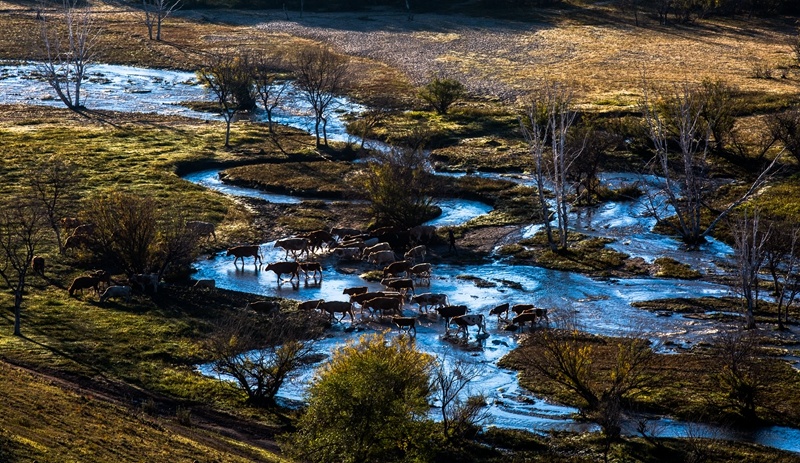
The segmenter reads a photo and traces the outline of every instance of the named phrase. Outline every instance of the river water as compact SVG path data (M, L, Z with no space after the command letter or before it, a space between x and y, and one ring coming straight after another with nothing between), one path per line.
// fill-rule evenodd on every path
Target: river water
M420 290L447 293L452 304L466 304L472 313L487 313L489 308L502 302L536 304L550 309L552 319L568 318L588 332L610 336L641 335L658 342L669 342L662 350L692 346L725 328L718 322L702 321L677 316L665 317L630 307L632 302L669 297L730 296L730 288L709 282L649 278L629 279L596 279L581 275L507 263L501 260L479 265L440 264L433 255L434 271L429 286ZM420 349L448 359L461 358L480 367L480 375L471 385L471 393L482 393L488 398L488 425L542 432L550 430L594 430L594 426L573 421L575 409L547 402L518 387L515 372L499 369L496 362L518 344L521 335L505 331L495 319L487 319L488 337L476 337L473 330L465 345L454 346L438 318L423 314L416 341ZM181 102L211 100L192 73L96 64L84 89L84 104L92 109L165 114L207 119L218 118L214 114L192 111ZM716 273L732 251L726 246L713 240L699 251L687 251L674 239L651 232L654 221L643 202L623 201L575 211L576 228L583 232L618 239L610 246L650 262L660 256L673 257L707 273ZM263 295L305 300L312 299L343 300L342 289L352 286L380 287L357 277L364 265L333 261L332 257L321 257L325 270L321 283L277 284L274 274L260 271L252 265L234 266L231 260L220 255L196 263L198 278L214 278L218 287ZM774 426L747 433L653 417L654 429L664 437L695 436L747 441L800 453L800 430ZM18 103L59 106L44 82L33 76L36 65L0 66L0 104ZM356 323L354 331L349 331L350 321L335 325L314 348L324 354L364 333L387 331L389 325L367 320ZM186 179L230 195L255 197L277 203L298 202L302 199L221 184L215 170L189 174ZM438 226L458 224L491 210L488 206L474 201L449 200L440 202L444 215L431 223ZM279 112L277 122L308 130L312 123L309 112L296 92L290 91L293 97ZM342 114L363 109L341 98L328 124L330 139L355 141L345 132ZM313 375L313 368L307 368L282 389L279 397L288 401L302 400L307 382ZM261 245L265 261L283 260L283 252L274 248L274 242ZM626 174L604 174L603 180L615 184L643 180ZM520 236L531 235L539 226L522 227ZM483 278L483 288L462 276ZM517 181L531 183L531 179L515 175ZM407 305L406 316L416 313Z

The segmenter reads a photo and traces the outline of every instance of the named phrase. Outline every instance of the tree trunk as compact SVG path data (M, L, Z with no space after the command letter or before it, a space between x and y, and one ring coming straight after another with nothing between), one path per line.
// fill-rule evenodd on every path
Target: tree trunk
M23 289L19 287L15 292L15 296L14 301L15 305L14 310L14 336L22 336L21 331L21 313L22 295Z

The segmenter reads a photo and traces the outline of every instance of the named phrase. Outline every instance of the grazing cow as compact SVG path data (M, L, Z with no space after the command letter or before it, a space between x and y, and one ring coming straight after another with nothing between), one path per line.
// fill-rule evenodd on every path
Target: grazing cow
M392 323L397 326L400 332L406 331L410 333L412 330L415 337L417 333L416 328L416 317L392 317Z
M131 283L140 287L142 291L146 292L149 290L151 290L153 294L157 293L159 281L158 274L156 273L151 273L147 274L134 274L130 279Z
M321 281L322 277L322 265L318 262L301 262L299 264L300 268L304 273L306 279L310 278L309 277L309 272L313 273L313 277L316 281L317 275L318 272Z
M406 275L411 267L411 262L403 260L391 263L383 269L383 278L387 278L391 276L397 276L402 273Z
M226 256L235 256L234 263L236 265L237 260L241 258L244 266L244 261L245 257L254 257L254 265L258 262L263 264L260 253L260 245L243 245L241 246L236 246L228 249Z
M384 242L380 242L374 245L364 248L363 255L368 256L373 253L381 251L392 251L391 247L388 243Z
M407 278L403 279L382 279L381 284L398 292L405 293L409 288L413 294L415 294L415 290L413 280Z
M343 313L341 320L336 320L340 322L344 319L347 314L349 314L351 318L351 323L354 322L354 314L351 303L347 301L324 301L319 304L318 308L324 312L328 312L332 321L336 318L335 315L337 313Z
M132 288L129 286L108 286L105 290L101 295L98 302L102 303L110 298L124 298L126 302L130 301L132 293Z
M417 244L426 244L432 239L435 234L436 228L430 225L420 225L409 229L409 237L412 243Z
M90 276L79 276L74 279L68 290L69 296L73 296L75 291L80 290L83 294L83 289L92 288L97 292L98 288L99 281L97 278Z
M478 326L478 334L482 333L486 334L485 319L484 314L473 314L471 315L464 315L453 317L450 322L450 324L454 324L458 326L458 331L463 332L466 338L468 335L468 326Z
M306 238L294 237L292 238L288 238L277 240L274 246L277 248L281 248L285 250L287 259L290 252L295 259L301 256L305 253L308 253L309 240Z
M515 316L512 320L512 324L519 326L522 331L526 322L530 322L532 327L536 322L537 317L535 311L529 312L524 312L519 315Z
M435 309L439 314L445 321L445 325L449 330L450 319L457 316L465 315L467 311L467 305L447 305L449 306L439 307Z
M346 247L342 248L338 248L334 249L333 254L337 257L341 259L348 260L354 260L358 258L361 254L361 249L357 247Z
M364 286L360 287L356 287L346 288L343 290L343 294L352 296L362 294L367 292L368 291L368 287Z
M45 266L45 261L44 257L40 256L34 256L31 261L31 267L34 273L44 276Z
M512 305L511 309L516 315L520 315L524 312L534 309L536 307L532 304L517 304L513 306Z
M303 311L307 311L316 310L320 304L324 301L320 299L321 300L311 300L298 303L298 310Z
M413 296L410 301L419 305L420 312L424 311L427 313L429 306L444 307L449 305L448 299L446 294L442 294L424 293L424 294Z
M413 263L422 262L425 260L427 249L425 245L419 245L412 248L404 254L404 258L413 262Z
M280 303L276 301L268 301L260 300L258 301L249 302L245 307L245 310L252 310L256 312L268 314L280 309Z
M95 270L91 272L90 271L90 275L98 279L100 283L103 283L105 287L110 287L112 284L110 271L109 273L107 270Z
M368 262L372 263L379 266L384 266L395 261L396 260L394 251L380 251L375 253L370 254L367 258Z
M187 221L185 226L188 231L194 236L198 239L212 237L215 242L217 240L215 232L215 225L212 223L201 221Z
M549 319L547 314L548 310L545 308L535 308L534 311L535 314L537 319L536 322L538 323L541 319L545 319L549 324Z
M431 275L432 267L431 263L423 263L412 266L409 270L408 274L409 273L412 278L416 277L422 279L429 279Z
M289 281L292 281L295 277L299 280L300 264L296 262L288 261L286 262L277 262L268 264L264 269L264 271L271 271L275 272L277 279L278 283L281 283L281 274L291 274Z
M391 311L401 315L402 311L402 300L396 297L387 297L383 296L370 299L362 303L362 310L366 309L374 313L380 311L385 315L386 311Z
M215 287L215 280L213 279L201 279L196 282L193 286L195 288L214 289Z
M497 315L498 319L498 323L499 321L501 316L505 316L503 317L507 319L508 317L509 307L509 303L505 303L500 305L499 305L491 309L489 313L491 315Z

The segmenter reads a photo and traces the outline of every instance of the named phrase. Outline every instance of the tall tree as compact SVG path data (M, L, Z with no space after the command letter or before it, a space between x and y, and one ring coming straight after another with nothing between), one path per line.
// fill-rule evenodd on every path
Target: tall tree
M0 205L0 276L5 283L14 293L14 335L21 336L21 308L26 285L26 279L31 266L31 261L44 238L45 216L42 209L32 199L21 197L8 198L6 203Z
M98 31L94 24L91 8L86 7L78 8L78 0L63 0L61 8L53 14L47 13L39 15L41 38L41 44L45 57L44 61L37 67L60 99L69 109L76 110L83 108L81 97L81 88L95 57L94 48Z
M744 211L732 228L736 254L738 288L743 300L746 323L746 329L754 329L756 324L754 315L758 301L759 283L759 275L766 258L767 245L771 231L760 222L760 213L756 210L752 212Z
M703 243L719 222L754 193L768 180L783 152L779 153L763 170L753 182L747 191L720 211L712 211L707 203L708 197L714 188L709 179L709 166L707 161L710 133L709 125L703 123L702 117L704 106L700 93L695 87L686 84L675 87L671 93L667 93L655 102L647 88L640 106L655 150L655 155L651 163L652 170L663 178L663 185L656 196L650 196L650 211L659 222L672 227L685 243L693 246ZM704 211L711 211L716 215L707 223L703 216ZM671 146L677 146L679 150L673 157Z
M239 111L253 109L255 102L251 68L248 55L238 55L228 53L213 56L208 64L199 70L197 74L200 82L212 92L220 109L220 113L226 122L225 147L230 149L230 132L231 124L235 116Z
M47 221L54 232L60 253L64 253L61 231L61 218L65 216L66 207L74 197L74 191L78 181L74 165L59 158L53 158L41 163L27 170L26 176L30 183L33 196L42 208Z
M266 53L261 53L253 56L252 61L252 75L256 94L262 105L265 111L267 118L269 132L274 135L273 113L282 103L288 84L285 79L280 79L276 71L279 68L283 66L282 60Z
M314 112L314 130L317 148L322 146L320 141L321 135L325 146L328 146L327 133L327 122L326 115L336 95L341 94L349 83L350 69L348 60L344 57L327 48L307 48L297 54L292 64L293 71L296 77L295 84Z
M161 37L162 23L174 10L180 7L181 0L142 0L143 8L145 15L145 24L148 30L149 39L154 40L153 29L155 28L156 32L155 37L155 41L160 41Z
M574 189L571 172L576 161L585 148L585 140L571 144L568 136L577 118L577 111L573 108L574 92L567 86L556 81L544 85L535 93L524 117L520 122L522 131L528 144L534 163L534 173L537 185L539 205L545 218L545 228L548 240L552 250L567 249L567 237L569 221L569 202ZM544 193L547 188L551 189L554 197L555 212L551 213L551 206ZM558 243L555 239L550 221L555 217L559 234Z

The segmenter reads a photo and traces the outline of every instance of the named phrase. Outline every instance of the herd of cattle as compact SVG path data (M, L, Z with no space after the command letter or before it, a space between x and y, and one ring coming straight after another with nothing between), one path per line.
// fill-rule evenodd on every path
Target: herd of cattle
M479 335L487 333L484 314L469 314L466 305L450 305L447 295L431 293L416 294L416 286L430 281L432 265L426 261L427 245L436 233L435 226L419 226L406 231L408 238L407 247L395 250L389 240L382 239L389 234L396 233L395 229L386 228L367 233L351 229L335 228L331 230L318 230L307 234L277 240L273 247L285 250L284 261L268 263L264 267L259 245L236 246L228 249L226 255L234 257L234 264L238 266L238 260L252 257L254 265L275 273L279 284L283 282L282 276L288 275L288 281L299 280L301 271L307 278L322 279L322 266L319 262L307 260L324 252L340 260L360 260L377 267L382 273L381 283L385 289L381 291L369 291L367 286L347 288L342 292L349 300L312 300L299 303L298 310L314 310L328 315L331 321L341 322L349 316L351 322L356 322L355 310L359 311L361 317L390 316L393 324L401 330L416 334L417 317L403 317L403 310L406 303L417 306L418 314L428 314L432 308L445 322L447 332L452 324L466 337L470 326L477 326ZM509 312L516 314L507 326L513 329L522 329L528 322L532 326L542 320L547 320L547 310L528 304L510 305L506 303L491 309L490 314L509 321Z
M436 228L432 226L418 226L407 230L385 227L369 232L346 228L314 231L306 234L277 240L274 246L285 251L284 260L263 265L260 245L245 245L228 248L226 256L234 256L234 266L241 259L244 267L246 258L252 258L256 268L274 272L279 285L285 281L281 277L288 275L288 281L299 280L302 272L306 279L323 280L323 265L310 258L326 253L340 260L353 261L360 260L381 270L381 283L386 290L370 291L366 286L347 288L342 293L350 299L333 301L317 300L299 302L299 310L318 311L329 316L331 321L342 322L348 315L354 323L356 308L362 317L390 316L393 324L400 330L416 334L417 317L402 316L406 304L416 305L419 315L426 314L433 310L443 319L448 333L451 325L455 325L459 333L467 337L469 327L476 326L479 334L486 334L485 316L481 314L469 314L466 305L450 305L447 295L432 293L416 294L416 286L431 282L432 264L425 261L428 254L427 245L436 237ZM158 274L142 274L130 276L128 285L113 284L107 271L94 271L87 275L76 277L68 289L70 296L85 289L93 289L98 295L101 303L112 298L122 298L129 302L134 290L156 293L159 285ZM491 309L488 313L508 322L511 312L515 315L507 325L507 329L523 329L526 323L533 325L547 318L547 310L528 304L509 305L505 303ZM66 242L65 248L82 245L92 234L91 225L76 225ZM216 238L214 225L206 222L187 222L187 228L199 238ZM263 312L277 309L278 304L270 301L253 301L245 308ZM37 256L30 262L35 272L44 275L44 258ZM216 285L214 280L204 279L196 282L194 288L214 289Z

